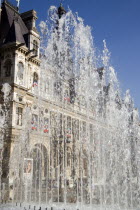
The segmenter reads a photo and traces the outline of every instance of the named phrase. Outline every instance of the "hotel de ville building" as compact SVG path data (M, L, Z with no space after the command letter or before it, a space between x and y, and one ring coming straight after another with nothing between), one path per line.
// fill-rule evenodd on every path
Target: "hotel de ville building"
M84 101L78 102L75 98L76 94L75 87L75 79L72 75L68 75L60 81L55 76L53 69L46 69L45 76L49 79L44 82L41 70L40 35L37 30L36 25L37 16L36 11L32 10L20 14L17 7L15 7L6 0L4 0L1 7L0 24L0 85L1 89L6 82L11 91L4 102L4 94L2 90L0 96L1 109L3 109L6 116L4 125L1 129L1 167L1 200L30 201L43 202L47 201L60 202L65 200L74 203L82 200L88 203L91 198L91 189L94 183L94 191L96 195L92 195L92 199L98 204L99 198L103 191L103 185L104 177L102 169L102 156L92 161L98 149L99 144L96 144L94 136L96 134L94 131L95 122L93 117L87 114L86 106ZM60 19L66 12L61 5L58 9L58 15ZM103 68L97 70L102 78ZM99 126L103 133L104 126ZM88 147L94 143L92 150ZM95 175L91 180L91 173Z

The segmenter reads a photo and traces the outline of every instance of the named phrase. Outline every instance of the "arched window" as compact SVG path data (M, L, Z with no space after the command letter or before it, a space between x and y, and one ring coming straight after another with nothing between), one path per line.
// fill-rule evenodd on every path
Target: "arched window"
M19 62L18 65L18 71L17 75L20 80L24 79L23 78L24 66L22 62Z
M11 70L12 64L11 60L7 60L5 63L5 77L10 77L11 75Z
M34 71L33 78L33 87L38 86L38 74L35 72Z
M35 39L33 42L33 51L35 55L38 55L38 43Z
M24 160L25 162L29 160L29 161L32 160L32 172L34 179L32 181L33 186L38 190L40 186L40 184L39 180L42 180L44 178L48 178L49 167L48 160L48 152L46 148L43 144L36 144L32 150L31 153L31 159L29 158L30 159L25 158ZM26 171L25 172L26 174Z

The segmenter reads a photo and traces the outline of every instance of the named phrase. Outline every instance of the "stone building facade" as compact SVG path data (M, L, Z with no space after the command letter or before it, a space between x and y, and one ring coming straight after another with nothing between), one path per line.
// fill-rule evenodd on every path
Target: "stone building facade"
M2 182L7 190L6 196L11 199L20 200L24 200L31 193L31 200L39 201L41 191L41 200L50 199L57 201L64 201L65 197L64 190L67 191L68 201L75 202L78 195L84 194L87 201L88 200L89 192L88 178L91 165L89 167L89 156L94 154L88 154L88 144L81 144L81 142L85 142L87 138L87 133L91 133L89 139L93 142L93 119L86 116L86 110L82 104L79 108L78 102L72 100L74 89L74 82L72 78L62 81L62 87L63 93L60 98L58 93L60 83L56 81L54 72L48 69L47 71L48 81L43 87L44 91L38 93L39 89L38 87L42 84L40 72L40 66L41 62L39 54L40 37L36 27L36 12L33 10L20 14L17 9L5 0L2 5L0 24L0 86L7 82L11 87L11 94L9 110L8 126L4 140L4 145L2 167ZM32 191L28 190L26 196L22 194L20 189L26 187L23 183L24 181L24 175L28 175L28 169L24 165L26 161L32 163ZM23 152L20 144L25 138L25 147ZM95 170L95 174L94 178L96 183L97 173L103 174ZM60 9L60 17L65 12ZM1 103L3 103L2 94L1 92ZM85 189L81 187L82 183L85 187ZM28 187L31 185L28 182Z

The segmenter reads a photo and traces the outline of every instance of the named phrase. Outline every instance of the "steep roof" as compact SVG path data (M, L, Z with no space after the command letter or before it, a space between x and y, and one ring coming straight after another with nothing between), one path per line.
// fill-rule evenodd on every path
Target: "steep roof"
M17 42L26 44L25 43L25 42L21 29L19 22L17 20L13 20L13 24L12 24L11 28L10 28L6 38L4 42L4 44L12 42Z
M26 26L15 7L12 6L6 1L5 0L2 6L1 22L0 27L0 45L2 45L11 42L16 42L25 43L25 38L28 33L28 30Z

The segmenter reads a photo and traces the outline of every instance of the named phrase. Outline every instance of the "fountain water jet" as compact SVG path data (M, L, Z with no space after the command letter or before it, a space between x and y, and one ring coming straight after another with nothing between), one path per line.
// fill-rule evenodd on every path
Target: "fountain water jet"
M11 192L13 205L14 209L20 209L20 207L15 207L15 202L23 202L26 207L28 202L30 204L36 204L45 209L47 204L49 208L52 206L56 209L99 209L101 210L106 209L117 210L125 209L138 210L140 200L139 165L139 155L140 151L139 142L140 135L139 128L139 115L133 103L128 90L123 98L114 68L110 64L110 53L104 40L104 49L102 55L98 58L94 45L90 27L84 25L84 21L70 10L66 13L64 8L60 7L59 10L54 6L49 9L49 17L47 21L40 23L41 34L41 66L38 84L34 83L32 90L34 97L31 105L27 103L24 108L24 113L23 124L18 141L13 150L10 165L13 171L13 162L16 165L12 182L12 188ZM47 106L44 104L47 100Z

